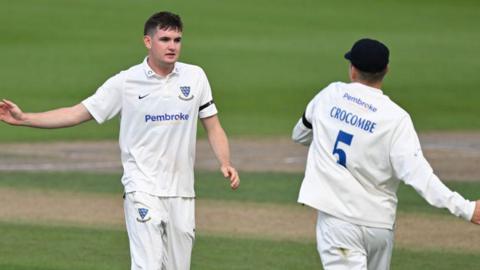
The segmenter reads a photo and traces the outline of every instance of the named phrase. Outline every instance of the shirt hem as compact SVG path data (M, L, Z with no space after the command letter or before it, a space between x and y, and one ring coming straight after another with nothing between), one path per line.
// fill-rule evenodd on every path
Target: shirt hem
M306 205L319 211L321 211L335 217L351 223L353 224L362 226L378 228L394 230L394 222L390 223L384 222L375 222L348 217L331 209L312 204L299 199L298 203Z
M173 197L192 198L196 198L196 197L195 193L180 193L164 192L160 191L160 192L153 191L146 189L137 188L133 188L129 189L125 188L124 192L126 193L137 192L141 192L146 193L153 196L160 197Z

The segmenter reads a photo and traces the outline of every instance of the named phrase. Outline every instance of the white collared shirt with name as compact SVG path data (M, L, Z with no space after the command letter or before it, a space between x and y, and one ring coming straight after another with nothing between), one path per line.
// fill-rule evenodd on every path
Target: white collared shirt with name
M358 83L350 83L334 82L318 93L308 105L304 115L298 122L293 131L292 137L294 141L310 146L304 179L301 188L298 201L348 222L359 225L390 229L394 227L397 205L397 188L401 181L411 186L433 206L449 209L454 215L470 220L473 214L475 203L464 199L461 195L448 189L437 177L423 155L418 137L408 113L388 98L381 90Z

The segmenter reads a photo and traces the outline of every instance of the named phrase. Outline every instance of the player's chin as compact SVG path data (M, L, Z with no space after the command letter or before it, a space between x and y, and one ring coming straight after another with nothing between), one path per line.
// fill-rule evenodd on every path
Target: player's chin
M173 55L165 55L164 58L164 62L168 64L173 64L178 60L178 56L175 54L171 54Z

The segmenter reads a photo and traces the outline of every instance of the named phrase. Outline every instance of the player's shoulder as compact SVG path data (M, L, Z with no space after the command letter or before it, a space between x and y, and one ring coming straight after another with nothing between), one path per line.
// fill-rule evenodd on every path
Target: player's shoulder
M344 92L348 87L348 84L340 81L334 81L336 82L332 82L329 84L318 93L327 93L332 94Z
M143 64L137 64L123 69L115 75L113 76L120 79L135 78L141 77L145 76L146 72L145 68Z
M204 75L205 73L204 71L200 66L192 64L181 62L177 62L175 65L175 67L178 71L180 73L185 73L191 75Z
M333 96L334 96L336 92L338 92L339 87L340 89L340 83L342 82L335 82L328 84L326 87L322 88L316 92L314 97L312 98L311 103L315 103L328 102L327 100Z
M154 72L148 65L145 59L143 62L132 66L122 71L121 72L121 73L125 73L125 75L136 76L143 76L147 74L149 72Z
M141 75L139 70L140 70L139 65L135 65L126 69L123 69L116 73L112 74L108 77L107 82L113 83L118 85L122 85L128 79L133 77L137 77Z
M388 97L390 96L384 95L384 102L388 104L388 108L389 108L391 114L399 116L397 117L399 118L403 118L407 116L409 117L409 113L403 108L395 102Z
M334 96L340 93L345 90L347 84L339 81L337 81L329 84L325 87L323 89L319 90L315 98L330 97Z

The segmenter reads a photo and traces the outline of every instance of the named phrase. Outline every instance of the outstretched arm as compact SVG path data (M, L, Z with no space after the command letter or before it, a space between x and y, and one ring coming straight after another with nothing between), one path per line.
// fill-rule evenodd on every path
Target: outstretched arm
M471 201L466 199L458 193L451 190L444 184L440 180L434 173L430 165L423 155L418 137L414 129L413 124L408 114L400 122L393 135L390 153L390 160L396 178L403 180L406 184L412 186L430 205L440 208L447 208L450 212L456 216L461 217L476 224L480 224L480 206L478 201Z
M231 187L234 190L238 188L240 184L240 179L238 173L235 168L231 165L230 160L230 153L228 140L226 134L221 126L217 115L216 115L205 118L202 118L201 121L206 131L208 136L209 142L217 158L221 165L220 169L224 176L224 177L229 179Z
M0 103L0 120L8 124L18 126L24 126L40 128L47 128L51 129L56 128L71 127L92 119L91 115L82 103L78 104L71 107L61 108L49 111L37 113L25 113L14 103L8 100L3 99Z

